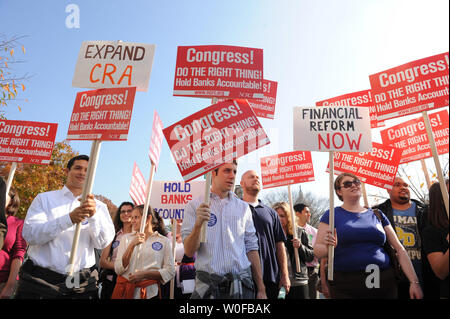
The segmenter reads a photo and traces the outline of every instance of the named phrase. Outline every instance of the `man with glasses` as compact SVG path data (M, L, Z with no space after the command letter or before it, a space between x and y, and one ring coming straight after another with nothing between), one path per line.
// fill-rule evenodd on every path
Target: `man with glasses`
M380 209L387 217L396 232L397 236L407 251L424 292L425 298L430 298L433 293L431 269L427 260L427 258L423 258L424 254L422 248L421 239L423 230L427 222L426 218L427 208L424 204L410 197L409 185L398 175L394 181L393 188L387 191L390 199L379 205L374 207ZM397 278L398 290L398 295L399 299L409 299L409 283L406 277L402 275L402 278Z

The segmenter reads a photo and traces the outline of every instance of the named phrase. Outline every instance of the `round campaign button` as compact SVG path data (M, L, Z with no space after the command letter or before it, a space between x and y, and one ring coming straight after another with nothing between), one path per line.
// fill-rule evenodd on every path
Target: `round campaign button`
M156 251L160 251L162 249L163 245L159 242L155 242L152 244L152 248Z
M211 213L210 217L210 221L209 219L207 226L208 224L208 227L212 227L217 223L217 219L216 215Z
M120 243L120 241L116 240L112 243L112 247L110 248L114 249L118 247Z

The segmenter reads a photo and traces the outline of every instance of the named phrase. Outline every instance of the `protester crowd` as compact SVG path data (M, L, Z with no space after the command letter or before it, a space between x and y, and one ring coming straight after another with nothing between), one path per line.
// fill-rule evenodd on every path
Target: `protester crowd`
M429 205L411 199L408 184L400 177L396 177L387 201L373 208L361 206L361 181L354 174L342 173L335 180L334 187L336 194L343 204L334 209L334 231L330 230L330 212L324 212L317 229L310 225L310 208L302 202L292 207L289 203L279 202L270 207L257 198L261 188L260 178L253 169L244 173L240 182L243 192L242 200L233 193L238 166L236 162L224 164L212 171L210 202L204 204L204 198L194 199L187 204L183 221L176 220L172 234L167 234L162 218L150 207L144 212L144 205L136 206L130 202L122 202L113 221L105 205L89 194L82 203L80 198L85 180L89 157L81 155L71 159L67 165L67 180L62 189L39 194L30 205L24 221L14 216L20 204L19 196L13 189L6 194L5 182L0 177L0 298L33 299L168 299L172 293L175 299L225 299L232 298L255 299L315 299L319 298L346 299L354 298L425 299L448 298L449 292L449 222L439 184L432 184L429 193ZM70 259L77 223L82 225L75 257L71 266ZM332 259L333 279L326 276ZM101 252L97 263L96 252ZM335 256L328 258L331 250ZM206 233L201 229L206 224Z

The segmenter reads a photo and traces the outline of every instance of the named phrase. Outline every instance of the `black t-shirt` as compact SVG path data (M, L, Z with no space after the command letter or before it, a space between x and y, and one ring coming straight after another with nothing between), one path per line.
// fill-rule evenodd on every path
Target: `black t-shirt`
M449 248L449 244L446 238L450 230L446 229L438 228L432 225L428 225L424 230L423 237L423 246L426 256L431 253L436 252L440 252L445 253ZM445 298L449 298L449 275L445 279L440 281L440 296Z
M249 204L252 214L254 224L259 244L259 251L263 276L263 280L269 282L278 283L280 279L280 272L276 252L276 243L281 242L285 242L286 238L278 215L273 209L263 204L259 201L258 205L255 207Z

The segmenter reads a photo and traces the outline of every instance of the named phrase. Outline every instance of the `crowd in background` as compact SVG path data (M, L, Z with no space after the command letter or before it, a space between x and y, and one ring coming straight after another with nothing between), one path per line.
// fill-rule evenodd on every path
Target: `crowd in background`
M14 216L20 205L19 195L12 189L6 194L5 182L0 178L0 246L0 298L75 298L128 299L197 298L342 299L359 298L422 299L448 298L449 251L448 219L439 183L435 183L429 188L429 205L410 199L409 186L400 176L396 178L385 202L373 208L361 206L361 181L354 174L344 173L336 178L334 186L336 194L343 204L335 208L334 231L330 230L330 214L327 210L321 218L317 229L310 225L310 208L302 202L291 207L289 203L279 202L270 207L257 198L262 186L259 177L253 170L244 173L240 182L243 192L242 200L233 193L237 168L237 163L225 164L213 171L210 203L204 203L203 198L195 199L186 206L184 220L175 220L173 232L167 233L162 218L150 206L146 213L143 205L136 206L130 202L121 202L113 222L105 205L89 195L83 203L79 199L83 186L89 157L82 155L71 160L67 167L67 182L63 189L40 194L33 201L24 221ZM67 268L75 227L81 222L81 233L75 272L78 276L76 289L67 284ZM327 278L329 247L334 247L333 279ZM203 222L207 224L206 242L200 241Z

